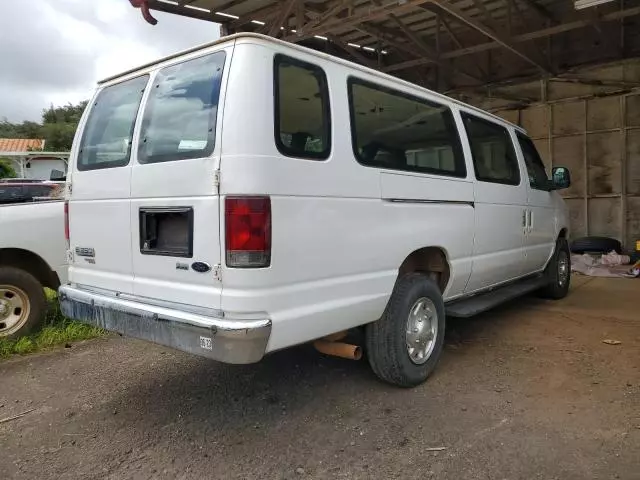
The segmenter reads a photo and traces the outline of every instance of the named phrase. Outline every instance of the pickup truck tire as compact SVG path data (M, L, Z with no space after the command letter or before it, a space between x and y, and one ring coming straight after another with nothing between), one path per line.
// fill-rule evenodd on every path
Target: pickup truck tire
M562 299L568 294L571 278L571 257L568 243L565 238L559 238L556 243L554 253L545 270L544 274L548 280L548 284L540 291L541 297L552 299Z
M40 326L46 314L47 304L43 287L37 279L30 273L15 267L0 267L0 338L12 339L25 335Z
M377 321L367 325L365 332L366 353L372 369L377 376L384 381L400 387L413 387L425 381L435 368L443 349L445 330L445 313L443 300L439 287L427 275L419 273L410 273L404 275L398 280L382 317Z

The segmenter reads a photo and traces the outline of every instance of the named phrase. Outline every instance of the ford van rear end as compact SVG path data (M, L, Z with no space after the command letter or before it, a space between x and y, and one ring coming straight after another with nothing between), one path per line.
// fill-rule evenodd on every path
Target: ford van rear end
M247 267L268 265L270 207L269 198L229 197L222 206L218 189L223 108L229 67L233 55L234 39L189 51L102 82L86 112L75 137L68 178L67 226L71 283L60 288L60 302L66 315L118 332L230 363L250 363L263 357L272 325L265 313L231 314L221 310L223 246L221 239L221 221L233 226L226 233L229 249L225 254L227 265Z

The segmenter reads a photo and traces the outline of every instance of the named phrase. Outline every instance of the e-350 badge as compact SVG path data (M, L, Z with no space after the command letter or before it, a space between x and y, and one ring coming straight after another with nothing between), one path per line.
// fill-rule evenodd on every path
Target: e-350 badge
M78 256L83 257L86 262L93 264L95 264L95 252L94 248L88 247L76 247L75 250L75 254Z

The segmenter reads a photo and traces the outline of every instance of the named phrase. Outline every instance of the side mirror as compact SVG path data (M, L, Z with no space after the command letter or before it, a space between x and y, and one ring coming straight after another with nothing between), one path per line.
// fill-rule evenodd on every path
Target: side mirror
M553 189L557 190L569 188L571 184L571 178L570 171L565 167L554 167L552 170L552 181Z

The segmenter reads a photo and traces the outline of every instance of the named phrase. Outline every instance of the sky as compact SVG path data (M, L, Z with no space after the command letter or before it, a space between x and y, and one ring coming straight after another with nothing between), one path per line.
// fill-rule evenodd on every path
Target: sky
M0 118L13 122L40 121L43 109L68 103L76 103L90 97L98 80L174 52L219 38L219 28L216 24L153 11L152 15L159 20L154 27L143 20L140 11L131 7L128 0L0 0Z

